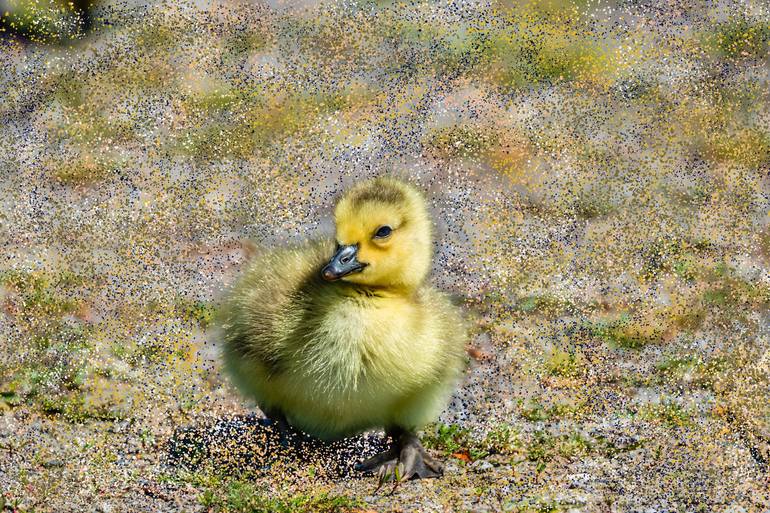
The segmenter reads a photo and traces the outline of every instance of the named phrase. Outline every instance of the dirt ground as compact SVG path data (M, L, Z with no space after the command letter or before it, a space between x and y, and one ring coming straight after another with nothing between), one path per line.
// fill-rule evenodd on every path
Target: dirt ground
M386 511L559 512L768 512L770 503L770 10L763 1L591 1L587 0L402 2L96 2L87 17L75 3L3 2L0 65L0 511L39 512L93 511L354 512ZM342 189L363 178L381 174L399 175L427 191L438 235L432 281L459 300L472 328L465 379L446 412L422 433L423 443L448 464L445 477L377 489L373 478L357 475L350 467L383 445L381 432L326 445L280 443L254 406L242 399L222 372L214 316L222 294L255 252L332 232L331 208Z

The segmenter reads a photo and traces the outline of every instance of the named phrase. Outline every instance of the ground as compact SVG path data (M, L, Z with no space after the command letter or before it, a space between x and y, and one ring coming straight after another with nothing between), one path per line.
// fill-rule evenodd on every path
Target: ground
M770 510L770 126L769 80L770 12L763 2L614 1L245 3L219 2L95 3L86 19L80 4L5 1L0 46L0 242L0 511L262 511L765 512ZM256 408L238 395L222 371L214 314L227 287L254 253L332 231L331 206L344 187L377 174L396 174L426 190L435 219L437 239L432 281L460 303L472 329L465 380L441 418L421 432L424 445L448 463L443 479L410 482L377 490L374 480L349 470L383 443L379 432L325 447L278 444Z

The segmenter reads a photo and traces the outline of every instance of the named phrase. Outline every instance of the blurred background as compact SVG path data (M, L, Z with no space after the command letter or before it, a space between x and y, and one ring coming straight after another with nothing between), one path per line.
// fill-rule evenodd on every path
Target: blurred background
M648 511L764 512L770 508L770 174L770 9L764 1L617 0L248 2L203 0L187 2L0 0L0 498L0 511ZM221 374L216 331L210 326L218 300L254 251L332 233L331 206L345 186L377 174L395 174L418 184L429 196L438 226L433 281L462 301L472 327L468 374L448 411L422 434L424 442L450 463L443 480L407 483L393 495L374 494L371 481L334 476L317 466L252 466L239 450L253 442L215 427L253 411ZM168 450L180 428L204 434L186 450L205 454L191 465L177 465Z

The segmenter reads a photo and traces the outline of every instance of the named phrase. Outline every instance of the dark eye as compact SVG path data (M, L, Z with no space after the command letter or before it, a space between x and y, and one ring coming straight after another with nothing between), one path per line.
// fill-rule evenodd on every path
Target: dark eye
M389 236L392 232L392 228L389 226L381 226L376 232L374 236L376 238L385 238Z

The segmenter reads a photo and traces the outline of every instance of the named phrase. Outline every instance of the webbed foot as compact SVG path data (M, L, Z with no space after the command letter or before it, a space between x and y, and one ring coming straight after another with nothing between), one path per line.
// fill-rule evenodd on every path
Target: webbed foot
M415 434L407 432L402 432L392 435L393 443L389 449L366 460L355 467L358 471L373 472L378 478L379 484L378 489L386 482L394 481L397 485L401 482L411 479L417 479L436 478L442 476L444 468L443 464L428 454L423 447Z

